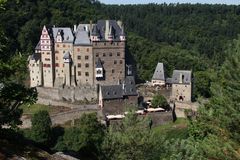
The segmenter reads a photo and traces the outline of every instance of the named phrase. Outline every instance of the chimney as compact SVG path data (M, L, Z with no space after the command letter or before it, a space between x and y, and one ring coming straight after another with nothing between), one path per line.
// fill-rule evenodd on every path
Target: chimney
M105 31L105 39L108 40L109 28L109 20L106 20Z
M74 27L74 31L75 33L77 29L77 25L75 23Z
M92 33L93 25L92 24L92 20L90 20L90 27L89 25L90 29L89 27L90 32L90 36Z
M183 77L182 73L180 73L179 82L180 83L184 82L183 81Z

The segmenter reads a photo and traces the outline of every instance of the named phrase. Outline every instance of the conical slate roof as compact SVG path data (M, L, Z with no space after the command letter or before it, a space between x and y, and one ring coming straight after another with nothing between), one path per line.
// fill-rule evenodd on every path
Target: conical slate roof
M63 59L71 59L71 57L70 52L68 52L64 54Z
M96 64L96 68L103 68L100 58L99 57Z

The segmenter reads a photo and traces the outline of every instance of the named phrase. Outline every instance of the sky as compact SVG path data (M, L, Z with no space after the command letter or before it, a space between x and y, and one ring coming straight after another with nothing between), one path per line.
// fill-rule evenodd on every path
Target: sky
M230 5L231 4L240 5L240 0L98 0L101 2L107 4L141 4L154 3L158 3L160 4L165 2L166 3L191 3L193 4L197 3L201 3L205 4L203 3L214 4L226 4Z

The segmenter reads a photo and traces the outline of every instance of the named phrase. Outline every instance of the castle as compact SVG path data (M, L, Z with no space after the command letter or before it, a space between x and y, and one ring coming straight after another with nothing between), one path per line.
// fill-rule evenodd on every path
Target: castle
M42 30L39 42L35 49L35 53L29 57L30 82L30 86L34 87L38 86L50 88L54 88L84 86L109 85L121 84L125 79L126 75L125 70L125 45L126 39L123 26L121 21L109 20L98 20L96 24L84 24L74 25L73 29L66 27L53 27L49 28L44 26ZM132 71L128 71L129 74Z

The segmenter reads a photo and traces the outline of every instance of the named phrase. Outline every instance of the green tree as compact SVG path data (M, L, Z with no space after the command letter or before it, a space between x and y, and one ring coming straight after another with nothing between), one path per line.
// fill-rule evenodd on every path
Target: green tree
M103 140L104 134L104 128L102 124L98 121L96 113L91 113L89 114L83 114L78 122L75 123L77 124L73 127L66 129L64 134L55 147L56 149L61 150L72 150L80 153L87 154L91 156L95 156L99 154L100 150L100 146Z
M240 76L240 36L228 50L229 56L224 63L218 75L218 79L214 82L211 87L212 97L209 103L206 104L199 109L197 119L190 121L189 134L197 140L201 140L206 142L205 146L212 146L208 149L204 150L207 156L208 156L212 159L217 159L221 155L217 154L217 150L222 153L221 157L228 157L222 159L240 159L239 151L238 153L237 150L239 148L240 136L240 125L239 127L240 119L239 105L240 101L240 86L239 82ZM216 143L220 143L225 148L213 148L213 145L210 143L217 145ZM213 136L215 139L208 139Z
M152 106L156 108L159 107L166 109L169 109L169 105L166 99L163 95L157 94L155 95L154 96L152 100Z
M159 159L161 151L161 146L159 146L162 142L160 138L153 134L152 130L150 130L148 125L149 119L147 118L141 118L137 116L134 112L129 112L126 117L122 120L122 124L117 125L117 124L110 125L110 127L108 130L102 145L103 156L104 155L103 159L116 160L114 159L123 160L129 159L134 160L140 160Z
M44 111L40 111L34 114L31 120L32 124L31 134L31 138L35 141L43 144L47 144L49 141L51 137L51 127L52 123L48 112L43 110Z

